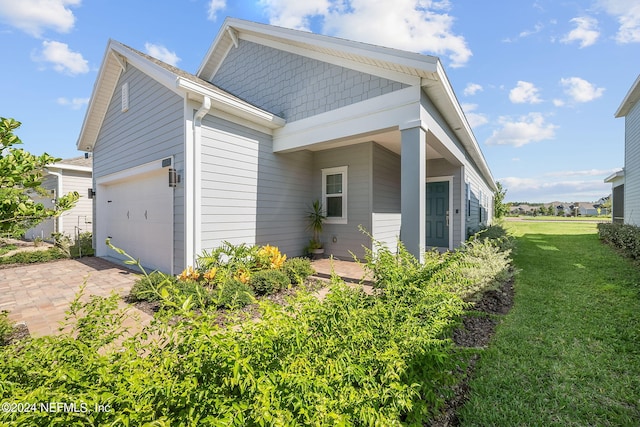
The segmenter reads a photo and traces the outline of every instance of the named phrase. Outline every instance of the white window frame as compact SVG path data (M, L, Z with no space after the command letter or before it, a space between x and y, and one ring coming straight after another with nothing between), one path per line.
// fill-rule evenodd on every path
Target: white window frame
M348 214L347 210L348 202L348 166L342 166L340 167L326 168L321 170L322 172L322 204L324 216L327 213L326 208L327 208L326 203L327 197L335 196L332 194L327 194L326 190L326 177L329 175L342 174L342 192L340 195L342 198L342 217L327 217L325 222L329 224L348 224Z

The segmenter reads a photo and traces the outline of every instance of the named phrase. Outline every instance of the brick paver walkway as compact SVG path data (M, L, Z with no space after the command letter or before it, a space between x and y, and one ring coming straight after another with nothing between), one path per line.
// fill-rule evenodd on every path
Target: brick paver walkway
M86 279L85 295L107 296L113 291L126 295L136 279L135 273L101 258L89 257L78 260L65 260L47 263L6 268L0 269L0 310L9 310L9 319L17 323L25 322L32 336L42 336L58 333L60 322L64 320L65 311ZM131 308L138 313L142 322L148 321L150 317L141 311ZM123 301L121 307L127 306Z

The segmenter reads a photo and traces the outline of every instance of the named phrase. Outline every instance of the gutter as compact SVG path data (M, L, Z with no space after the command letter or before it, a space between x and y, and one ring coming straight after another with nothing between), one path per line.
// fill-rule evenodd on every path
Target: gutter
M202 120L210 110L212 105L211 98L207 96L204 96L202 104L200 108L194 113L193 128L193 173L191 177L193 180L194 203L193 220L193 260L195 265L195 258L202 250L201 240L202 220L202 205L201 201L202 197L202 164L201 160L202 148Z

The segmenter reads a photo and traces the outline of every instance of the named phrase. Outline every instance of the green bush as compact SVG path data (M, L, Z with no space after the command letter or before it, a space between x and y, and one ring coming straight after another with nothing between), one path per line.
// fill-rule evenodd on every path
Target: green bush
M249 283L257 295L268 295L276 292L289 286L291 282L286 274L278 270L270 269L268 270L260 270L251 275Z
M158 272L153 272L146 276L142 276L135 282L130 291L129 296L130 301L146 301L153 302L160 301L165 305L171 305L182 304L187 298L191 298L191 303L194 307L201 308L208 306L212 303L212 298L211 291L202 286L200 283L193 281L182 281L173 276L168 275Z
M257 307L259 320L220 326L217 312L207 308L195 313L188 299L167 301L176 307L177 316L157 318L141 332L126 338L122 324L126 316L118 306L118 296L84 298L80 292L67 314L70 330L54 337L35 338L19 346L0 347L0 400L12 402L83 402L90 408L107 404L108 410L83 413L0 412L0 424L44 426L89 425L340 425L375 426L425 425L443 404L460 362L453 349L450 332L467 305L458 296L442 288L425 286L420 281L392 282L377 295L368 295L335 279L323 301L303 291L284 306L263 300ZM214 291L215 300L236 308L240 299L250 296L250 288L238 281L228 281ZM391 262L379 270L391 277L401 277L403 265ZM162 299L171 298L167 288L161 294Z
M92 240L92 232L85 232L79 234L74 244L70 246L70 253L71 257L76 258L82 256L93 256L94 252Z
M626 256L633 259L640 259L640 227L618 223L600 223L597 225L599 237L602 241L618 249Z
M68 258L68 256L59 249L55 247L53 247L46 250L30 251L19 252L9 256L0 257L0 264L26 264L46 262L55 260Z
M129 293L129 299L132 301L159 301L162 299L160 293L160 288L176 284L177 280L175 277L158 272L153 272L146 276L142 274L134 283Z
M252 289L246 284L234 279L229 279L217 287L213 292L215 299L218 308L223 308L232 309L241 308L253 302L254 300L254 295Z
M306 258L292 258L286 260L281 270L288 276L290 284L302 284L307 278L315 273L310 260Z
M11 333L13 329L13 324L9 321L8 316L8 311L2 310L0 313L0 345L3 345L6 341L8 337Z

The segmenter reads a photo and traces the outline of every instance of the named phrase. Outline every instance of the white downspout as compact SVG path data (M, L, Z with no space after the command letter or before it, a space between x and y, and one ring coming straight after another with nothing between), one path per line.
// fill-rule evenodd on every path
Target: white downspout
M62 172L55 172L51 170L47 169L47 172L52 175L57 177L56 198L56 202L59 197L61 197L63 193ZM64 229L63 228L63 219L62 215L57 216L59 217L54 218L54 232L62 233Z
M194 196L193 223L194 225L193 230L194 234L193 239L194 244L193 248L194 252L193 264L195 264L195 257L201 254L202 246L202 240L201 236L202 226L202 161L201 157L202 151L202 120L211 108L211 98L205 95L201 107L195 112L193 124L194 128L193 163L193 175L192 173Z

